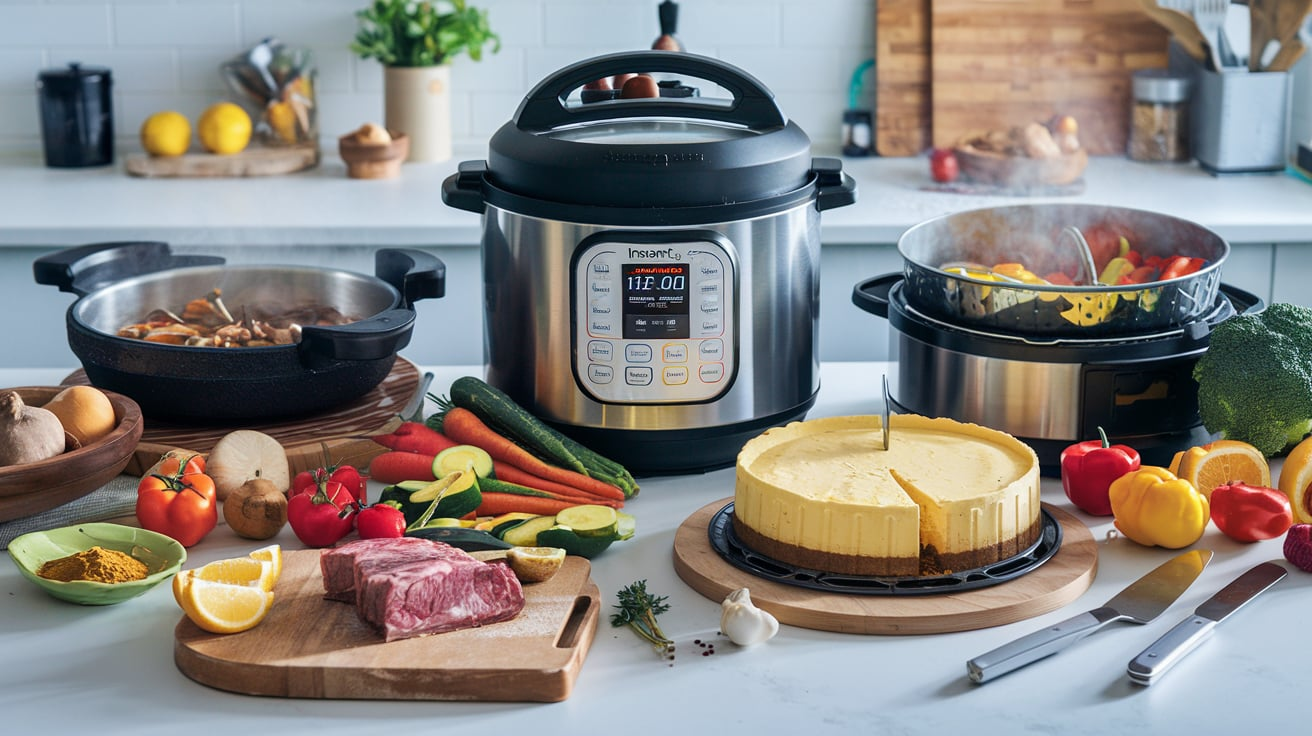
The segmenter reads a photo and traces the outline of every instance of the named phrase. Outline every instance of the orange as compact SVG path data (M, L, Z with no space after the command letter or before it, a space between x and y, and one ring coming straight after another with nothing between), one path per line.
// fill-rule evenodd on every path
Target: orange
M1271 487L1270 468L1265 456L1251 444L1234 440L1218 440L1180 453L1172 461L1171 470L1179 477L1190 481L1198 491L1210 500L1212 490L1231 481L1240 481L1254 486Z
M1297 444L1284 460L1280 473L1278 488L1290 498L1295 523L1312 524L1312 493L1309 493L1309 485L1312 485L1312 438L1308 438Z

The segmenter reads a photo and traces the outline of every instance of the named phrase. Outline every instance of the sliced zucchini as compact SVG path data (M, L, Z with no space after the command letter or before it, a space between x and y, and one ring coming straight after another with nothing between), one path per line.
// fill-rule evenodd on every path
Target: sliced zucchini
M469 552L487 550L501 550L510 548L510 545L486 532L462 527L424 527L406 532L406 536L418 537L446 543Z
M459 445L442 450L434 459L433 472L435 478L442 478L454 472L465 470L470 470L481 478L491 477L493 473L493 459L486 451L479 447L472 445Z
M539 532L557 525L555 517L550 515L543 515L530 518L508 527L499 535L501 539L513 545L529 547L536 546L544 546L538 544L537 539ZM560 546L558 545L544 545L548 546Z
M581 536L573 530L562 526L554 526L537 533L536 538L539 546L558 547L564 549L569 554L590 559L604 551L616 540L614 536Z
M474 472L462 471L431 482L421 482L408 481L384 488L379 500L397 505L403 513L408 526L414 525L427 515L428 519L441 518L461 518L476 510L483 499Z
M618 516L616 539L618 541L626 540L632 538L636 532L636 520L633 515L617 511L617 518Z
M618 532L618 514L614 508L595 504L585 504L566 508L557 513L555 519L557 525L567 527L582 537L596 537L615 538Z

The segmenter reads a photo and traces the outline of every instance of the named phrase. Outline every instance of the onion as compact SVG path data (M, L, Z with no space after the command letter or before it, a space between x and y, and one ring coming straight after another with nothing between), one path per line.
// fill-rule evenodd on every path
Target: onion
M272 483L284 494L290 486L290 468L285 450L277 440L266 434L253 430L236 430L220 439L208 456L206 464L206 472L214 481L219 501L223 501L249 480L261 478Z

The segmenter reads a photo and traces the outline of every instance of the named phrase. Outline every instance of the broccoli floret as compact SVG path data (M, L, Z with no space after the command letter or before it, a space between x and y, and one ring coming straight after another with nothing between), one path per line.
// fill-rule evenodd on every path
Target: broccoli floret
M1300 441L1312 430L1312 309L1285 303L1274 303L1259 313L1238 315L1219 324L1210 335L1208 349L1195 365L1193 376L1197 382L1200 417L1207 430L1225 438L1247 442L1268 456L1277 454Z

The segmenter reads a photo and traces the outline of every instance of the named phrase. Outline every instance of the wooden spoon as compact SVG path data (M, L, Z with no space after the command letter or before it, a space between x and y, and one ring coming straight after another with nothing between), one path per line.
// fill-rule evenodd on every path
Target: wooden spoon
M1210 47L1206 39L1191 16L1178 10L1162 7L1154 0L1141 0L1144 11L1151 19L1170 32L1180 47L1192 58L1201 63L1206 63L1210 55Z
M1312 0L1273 0L1268 20L1273 36L1280 44L1279 50L1263 71L1285 71L1292 67L1304 51L1305 47L1298 34L1304 20L1312 6Z

